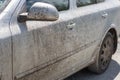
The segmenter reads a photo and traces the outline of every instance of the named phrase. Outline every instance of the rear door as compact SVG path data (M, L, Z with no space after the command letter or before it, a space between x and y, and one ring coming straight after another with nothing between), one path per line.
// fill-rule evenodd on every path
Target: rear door
M103 32L106 30L104 30L106 26L106 23L108 19L108 13L106 11L107 3L103 1L91 0L76 0L77 9L76 10L76 14L78 18L79 19L75 19L77 20L77 25L78 25L80 30L82 29L84 30L82 30L85 35L83 40L85 40L85 44L84 47L86 47L86 51L87 50L85 54L86 61L90 61L93 58L94 52L97 48L98 44L98 42L99 44L103 35ZM83 34L78 34L81 35Z

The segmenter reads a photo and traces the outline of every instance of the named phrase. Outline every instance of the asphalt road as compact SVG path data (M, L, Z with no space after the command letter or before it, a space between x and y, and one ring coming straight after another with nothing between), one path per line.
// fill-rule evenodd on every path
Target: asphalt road
M107 71L104 73L100 75L95 74L88 71L84 69L74 74L66 79L64 80L120 80L120 41L119 39L119 43L117 51L113 56L111 63Z

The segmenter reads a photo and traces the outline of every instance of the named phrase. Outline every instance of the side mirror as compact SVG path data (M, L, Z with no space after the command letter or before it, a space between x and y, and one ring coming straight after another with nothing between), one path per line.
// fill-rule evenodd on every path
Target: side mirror
M27 13L23 13L19 15L18 20L20 22L24 22L28 20L35 20L48 21L55 21L59 18L59 14L57 9L53 6L49 4L40 2L36 2L36 4L35 2Z

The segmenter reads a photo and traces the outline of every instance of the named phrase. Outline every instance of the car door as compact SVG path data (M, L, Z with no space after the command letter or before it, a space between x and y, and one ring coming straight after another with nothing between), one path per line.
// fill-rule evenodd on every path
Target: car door
M104 35L104 30L105 32L106 25L108 18L109 14L106 12L107 2L95 0L76 0L77 10L76 8L76 13L77 17L79 17L79 19L77 19L77 21L79 25L77 25L81 28L84 27L84 31L85 37L84 37L86 41L84 42L86 42L85 45L87 48L87 52L85 54L86 56L85 57L87 61L91 61L89 60L93 59L95 52L96 51L101 40Z
M57 1L59 0L53 0L53 2L49 0L42 0L43 2L52 3L54 4L55 3L58 5L56 7L59 11L59 20L55 21L41 21L29 20L25 22L21 23L17 21L17 16L18 18L19 14L26 11L26 6L25 4L26 2L23 0L19 5L16 12L15 12L13 17L11 20L11 25L10 27L12 32L13 48L13 75L18 79L32 73L45 67L48 65L49 65L64 59L75 54L80 52L83 45L85 45L86 38L84 38L85 34L85 32L81 29L86 29L83 27L79 29L76 23L76 20L73 14L74 14L73 10L69 10L70 6L71 6L69 0L63 0ZM27 0L27 8L29 11L30 6L34 3L37 2L41 2L41 0ZM84 62L85 56L84 58L84 53L78 55L81 56L77 59L80 59L79 63L86 63ZM72 62L68 60L68 64L70 62ZM63 70L61 69L63 72L64 70L63 68ZM80 36L78 35L81 34Z

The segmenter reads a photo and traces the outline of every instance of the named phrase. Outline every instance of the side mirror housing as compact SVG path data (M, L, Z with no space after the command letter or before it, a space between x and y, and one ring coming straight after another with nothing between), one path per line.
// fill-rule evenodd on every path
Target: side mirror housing
M18 20L20 22L24 22L28 20L34 20L47 21L55 21L59 18L59 14L57 9L52 5L45 3L40 2L36 2L36 4L35 2L27 13L23 13L19 15Z

